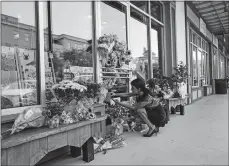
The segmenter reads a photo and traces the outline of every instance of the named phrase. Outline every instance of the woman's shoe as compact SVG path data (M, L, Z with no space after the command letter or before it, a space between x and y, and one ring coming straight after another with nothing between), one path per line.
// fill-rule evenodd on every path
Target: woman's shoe
M159 131L159 127L157 127L153 130L149 130L145 135L144 133L143 137L150 137L154 134L156 134L156 136Z

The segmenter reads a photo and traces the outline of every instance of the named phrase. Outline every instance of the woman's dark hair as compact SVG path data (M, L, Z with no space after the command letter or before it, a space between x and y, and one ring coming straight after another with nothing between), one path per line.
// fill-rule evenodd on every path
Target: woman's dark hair
M142 97L143 98L147 96L148 96L149 92L150 91L146 88L145 81L141 79L138 78L134 80L131 82L131 85L137 88L140 88L143 93L144 93Z

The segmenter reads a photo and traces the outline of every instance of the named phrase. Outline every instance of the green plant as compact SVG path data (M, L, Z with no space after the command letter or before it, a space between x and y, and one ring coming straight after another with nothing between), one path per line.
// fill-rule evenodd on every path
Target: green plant
M185 65L181 60L177 67L174 67L175 73L170 77L172 78L170 78L172 82L171 89L174 89L175 91L173 96L174 98L178 98L181 97L181 93L180 95L178 91L179 85L179 84L183 82L186 83L187 81L188 76L188 72L187 65Z
M68 60L72 63L73 66L80 66L87 67L91 67L93 66L92 61L92 54L88 52L85 51L87 50L83 50L73 49L69 51L64 51L62 54L63 57L65 61Z

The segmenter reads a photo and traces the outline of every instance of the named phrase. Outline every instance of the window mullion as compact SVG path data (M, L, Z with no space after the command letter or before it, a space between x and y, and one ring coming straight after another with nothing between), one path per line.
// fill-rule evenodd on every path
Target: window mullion
M38 45L37 49L39 50L39 56L35 56L37 57L37 61L39 61L39 67L38 65L39 71L39 75L37 79L37 81L40 86L40 90L38 88L38 95L40 91L40 98L41 105L45 105L46 101L45 92L45 65L44 48L44 31L43 26L44 28L43 6L43 2L39 1L41 2L37 2L38 4L38 26L37 24L38 30L38 38L37 43L38 41L37 47Z

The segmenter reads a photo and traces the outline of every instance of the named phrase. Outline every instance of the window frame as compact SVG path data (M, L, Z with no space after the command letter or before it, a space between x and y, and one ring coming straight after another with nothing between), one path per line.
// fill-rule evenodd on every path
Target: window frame
M36 1L34 2L35 6L36 34L37 39L36 46L36 54L41 56L35 56L38 58L37 61L39 63L37 66L37 86L40 97L39 98L40 104L38 105L8 109L4 109L2 112L2 123L10 122L14 120L18 115L20 113L27 108L34 107L41 107L45 106L45 73L44 42L44 34L43 23L44 25L43 18L43 8L45 4L47 8L48 32L48 38L45 40L48 40L47 51L53 54L53 49L52 26L52 6L50 1L44 2L40 2ZM159 2L162 6L162 20L160 21L153 17L150 13L150 1L148 1L149 13L147 13L137 7L129 2L117 1L126 7L126 39L127 49L129 49L129 45L130 35L129 37L130 29L130 7L132 7L144 15L148 18L147 29L148 38L147 36L148 50L151 51L150 36L151 22L154 22L159 25L160 29L160 34L158 33L159 36L162 36L165 32L163 20L164 16L164 2ZM97 42L96 44L98 33L98 5L102 1L92 1L92 30L92 44L93 66L93 74L94 82L98 83L98 79L99 75L97 74L99 70L98 69L98 57L96 47L97 49ZM163 46L165 42L163 37L161 37L161 41L158 42L161 48L159 55L162 59L162 66L160 66L164 71L164 65L165 65L163 60L164 56L164 48ZM150 67L149 71L149 75L152 79L152 71ZM150 60L149 63L153 63ZM160 49L160 47L157 48Z
M201 87L208 85L210 85L209 77L210 77L209 60L209 51L208 46L209 46L208 42L199 35L196 31L191 28L190 29L190 35L191 37L189 41L190 45L192 45L193 46L189 49L192 49L191 52L192 52L191 57L192 64L193 64L193 48L196 47L198 53L198 49L201 53L201 71L199 68L199 65L197 65L197 67L198 85L196 86L193 85L193 76L192 77L192 88L196 88ZM205 67L205 73L204 77L205 81L205 84L202 84L201 81L202 80L201 75L203 71L203 66ZM205 55L205 59L202 58L203 52ZM203 63L203 59L205 62L205 65L203 65L204 61ZM194 39L194 35L195 37L195 42ZM197 59L197 54L196 57ZM204 43L204 47L203 45ZM199 73L199 69L200 71ZM193 75L193 71L192 74ZM198 40L199 39L201 40Z
M44 74L42 74L42 72L44 73L44 63L43 65L44 59L44 55L41 50L41 48L43 48L44 43L40 41L42 41L42 30L39 28L43 25L42 23L43 17L41 20L41 16L43 16L43 13L41 12L43 9L42 5L44 4L41 2L35 1L34 4L34 17L35 21L36 37L36 55L40 55L41 56L36 56L36 69L37 85L36 83L37 91L37 95L38 103L37 105L21 107L12 108L4 109L1 110L1 123L6 123L14 121L17 117L19 113L28 108L40 107L44 106L44 84Z
M29 39L30 37L28 33L25 33L24 36L26 42L29 42Z

